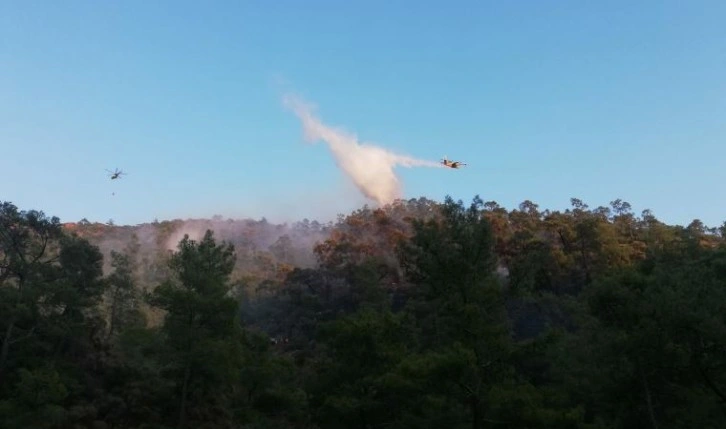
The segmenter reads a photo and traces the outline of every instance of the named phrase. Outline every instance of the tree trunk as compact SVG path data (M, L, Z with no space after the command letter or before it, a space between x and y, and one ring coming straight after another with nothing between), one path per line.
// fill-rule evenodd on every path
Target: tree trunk
M645 396L648 412L650 422L653 429L658 429L657 423L653 406L651 393L649 385L642 369L643 368L638 368L640 375L641 381L643 385Z
M186 404L188 393L188 387L191 373L192 357L191 359L192 343L191 334L193 327L195 314L193 310L190 310L188 314L187 321L188 332L186 333L187 337L186 354L186 363L183 381L181 402L180 404L179 419L177 429L181 429L185 426L186 412Z
M112 300L111 312L109 320L109 329L106 338L106 342L109 342L113 335L116 326L118 299L118 292L114 291L113 295Z
M470 407L472 415L472 429L482 429L482 420L479 407L479 401L477 397L471 395L470 400Z
M3 338L2 348L0 350L0 387L2 384L3 376L5 367L9 353L9 349L11 340L12 333L14 328L15 320L14 316L10 321L6 330L5 334Z
M699 373L702 377L706 384L720 399L726 405L726 396L716 384L708 375L705 368L702 365L700 361L700 356L696 355L694 358L697 369Z
M181 429L184 427L185 423L186 404L188 392L188 386L190 378L190 363L188 362L186 366L184 376L182 388L182 394L180 406L179 417L177 429Z
M14 326L17 320L17 314L14 314L9 321L3 340L2 346L0 350L0 386L2 386L3 380L3 376L8 357ZM23 292L23 288L25 280L25 274L18 274L18 281L17 298L13 309L17 309L22 301Z

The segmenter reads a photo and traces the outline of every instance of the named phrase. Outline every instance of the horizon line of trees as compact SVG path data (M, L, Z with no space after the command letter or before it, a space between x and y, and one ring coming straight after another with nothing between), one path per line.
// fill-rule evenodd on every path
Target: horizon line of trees
M3 427L118 429L212 428L528 428L721 428L726 420L726 225L711 229L696 220L685 226L665 225L647 210L635 217L629 203L618 200L593 210L576 198L565 212L544 210L527 200L511 211L475 196L468 205L447 197L442 204L418 198L375 209L364 207L340 218L313 250L317 263L310 267L293 264L291 241L277 240L266 258L218 238L210 228L198 241L184 235L173 252L144 252L133 234L110 252L109 270L104 273L104 254L78 231L65 231L58 218L0 202L0 421Z
M276 223L268 221L267 217L263 216L258 219L248 217L242 218L232 218L216 214L208 218L189 218L185 219L179 218L160 220L156 218L149 222L144 222L133 225L129 224L118 225L112 218L103 223L98 221L91 222L85 217L78 221L68 221L63 223L83 226L102 225L113 227L132 228L142 225L148 225L171 224L189 222L211 222L218 223L225 222L273 224L281 225L302 226L313 224L318 228L333 227L336 223L339 224L348 216L343 213L338 213L333 220L322 222L305 218L301 221ZM397 199L390 203L379 207L372 207L366 203L359 210L373 210L378 209L387 210L396 207L422 203L431 204L443 204L425 197L405 199ZM625 211L632 214L632 208L631 204L619 198L612 201L606 206L601 205L594 209L595 212L611 216L616 213ZM670 226L682 226L686 227L697 226L710 234L719 234L726 226L726 220L722 221L720 226L708 226L699 218L695 218L686 224L676 223L670 224ZM569 201L572 208L579 207L590 208L580 198L571 197ZM528 206L539 208L539 205L529 200L525 200L516 206L521 211L526 211ZM562 210L556 210L546 209L539 214L545 217L555 213L563 212L568 213L572 209L566 208ZM655 213L650 209L646 208L641 211L640 218L655 217ZM488 201L484 203L488 207L503 208L495 201ZM444 202L452 197L446 196Z

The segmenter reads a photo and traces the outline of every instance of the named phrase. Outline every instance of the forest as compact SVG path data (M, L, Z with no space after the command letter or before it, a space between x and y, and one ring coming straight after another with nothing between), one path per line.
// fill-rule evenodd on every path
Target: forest
M529 200L510 210L476 196L470 201L411 199L376 208L366 206L326 224L306 220L290 225L277 225L261 220L206 219L161 221L131 227L81 221L67 223L36 208L22 208L0 201L0 427L7 429L263 429L581 428L586 429L647 428L724 428L726 420L726 223L713 229L696 220L686 226L665 224L648 210L635 215L630 204L619 199L593 209L575 197L566 211L544 210Z

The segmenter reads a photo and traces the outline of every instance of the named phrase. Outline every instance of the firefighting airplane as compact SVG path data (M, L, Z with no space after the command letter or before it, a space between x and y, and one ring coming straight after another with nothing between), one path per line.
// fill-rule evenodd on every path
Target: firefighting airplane
M464 163L459 161L449 161L445 155L440 163L445 166L450 168L457 169L461 166L465 166L468 165Z

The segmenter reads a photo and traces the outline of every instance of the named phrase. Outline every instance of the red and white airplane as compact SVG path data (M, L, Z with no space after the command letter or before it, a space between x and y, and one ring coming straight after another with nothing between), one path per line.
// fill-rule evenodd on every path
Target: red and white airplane
M445 166L450 168L457 169L461 166L464 166L468 164L458 161L451 161L446 158L446 156L444 156L441 162L441 164Z

